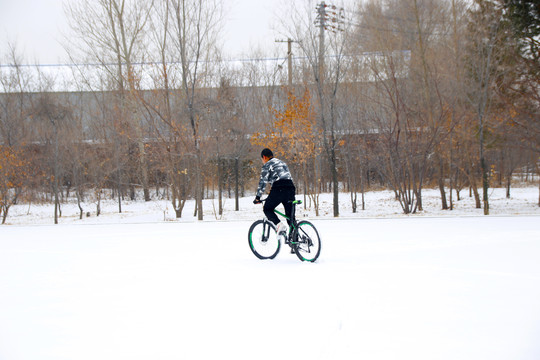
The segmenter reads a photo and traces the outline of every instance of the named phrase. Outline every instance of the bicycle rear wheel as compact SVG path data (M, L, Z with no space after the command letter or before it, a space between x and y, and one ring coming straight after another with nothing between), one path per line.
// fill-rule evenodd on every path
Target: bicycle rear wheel
M268 221L258 220L251 225L248 234L248 240L250 248L256 257L260 259L272 259L276 257L280 249L280 242L274 225Z
M316 261L320 254L321 248L321 242L320 237L317 230L313 224L307 221L302 221L298 223L298 224L293 235L294 243L294 250L299 259L303 261L314 262Z

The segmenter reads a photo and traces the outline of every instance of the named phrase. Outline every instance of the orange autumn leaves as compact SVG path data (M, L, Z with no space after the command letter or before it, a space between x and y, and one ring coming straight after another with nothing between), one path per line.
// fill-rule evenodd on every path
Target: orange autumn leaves
M21 187L23 180L26 176L26 170L27 162L23 155L6 146L0 146L0 190Z
M1 223L4 224L10 207L17 202L18 197L21 193L23 184L27 176L26 169L27 171L28 162L21 153L15 151L9 147L0 145L0 209Z
M319 139L321 138L321 134L315 123L316 115L311 105L311 97L309 92L306 88L302 96L298 97L291 91L287 89L287 102L282 110L270 107L269 111L273 116L273 121L267 124L264 131L254 133L250 141L253 145L270 148L277 156L285 158L300 165L320 154L321 149Z

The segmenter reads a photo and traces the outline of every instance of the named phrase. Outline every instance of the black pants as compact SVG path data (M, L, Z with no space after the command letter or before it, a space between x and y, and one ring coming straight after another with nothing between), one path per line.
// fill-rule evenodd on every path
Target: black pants
M286 216L291 219L293 205L289 201L295 201L295 186L289 187L273 187L272 188L264 204L263 210L266 217L276 225L280 222L278 216L274 213L274 209L280 204L283 204L285 211ZM290 220L288 220L289 225L291 224Z

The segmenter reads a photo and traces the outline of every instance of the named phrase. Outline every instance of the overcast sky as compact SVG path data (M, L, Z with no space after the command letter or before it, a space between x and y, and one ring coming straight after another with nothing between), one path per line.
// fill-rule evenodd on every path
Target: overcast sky
M0 59L4 59L8 41L16 44L19 51L25 53L25 63L53 64L66 62L65 52L61 45L62 33L68 32L67 24L61 3L68 0L0 0ZM274 30L276 9L283 0L224 0L225 14L225 23L224 36L226 53L232 58L240 58L249 53L249 49L254 46L259 46L267 49L276 47L274 40L279 37ZM284 56L287 48L283 44L284 50Z

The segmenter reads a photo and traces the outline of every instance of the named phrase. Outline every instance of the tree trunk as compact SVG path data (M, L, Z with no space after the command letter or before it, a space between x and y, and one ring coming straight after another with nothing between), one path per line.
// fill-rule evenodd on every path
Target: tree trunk
M484 215L489 215L489 199L488 195L489 189L489 176L485 158L484 158L482 153L481 161L482 177L483 199L484 211Z
M222 159L218 158L217 165L217 170L218 190L218 214L221 216L223 213L223 207L222 196L223 190L221 168L221 160Z
M77 187L76 191L77 203L80 213L80 215L79 219L81 220L83 219L83 215L84 211L81 205L81 196L80 191Z
M238 157L235 157L235 211L239 211L239 161Z
M333 213L334 217L339 217L339 187L338 174L336 166L335 150L333 148L332 150L332 154L331 169L332 173L333 193Z
M361 184L361 196L362 206L362 210L365 210L365 187L364 176L365 172L361 171L360 178Z
M203 220L203 205L204 189L202 175L201 173L202 169L202 163L200 151L197 145L197 172L196 179L197 177L196 192L196 209L198 220L201 221Z
M475 200L476 208L478 209L482 209L480 197L479 195L478 188L475 182L474 181L471 185L471 189L473 193Z
M442 160L439 155L439 169L438 184L441 196L442 208L442 210L448 210L448 206L447 201L444 185L444 165Z
M59 147L58 130L56 122L53 121L54 132L55 136L54 161L53 169L54 174L53 187L55 208L54 209L54 223L58 225L59 202L59 198L58 194L59 190L59 183L58 179L59 175L59 168L58 170L59 162Z
M510 199L509 198L511 197L510 193L511 187L511 183L512 173L510 173L508 177L507 175L506 188L506 198Z

